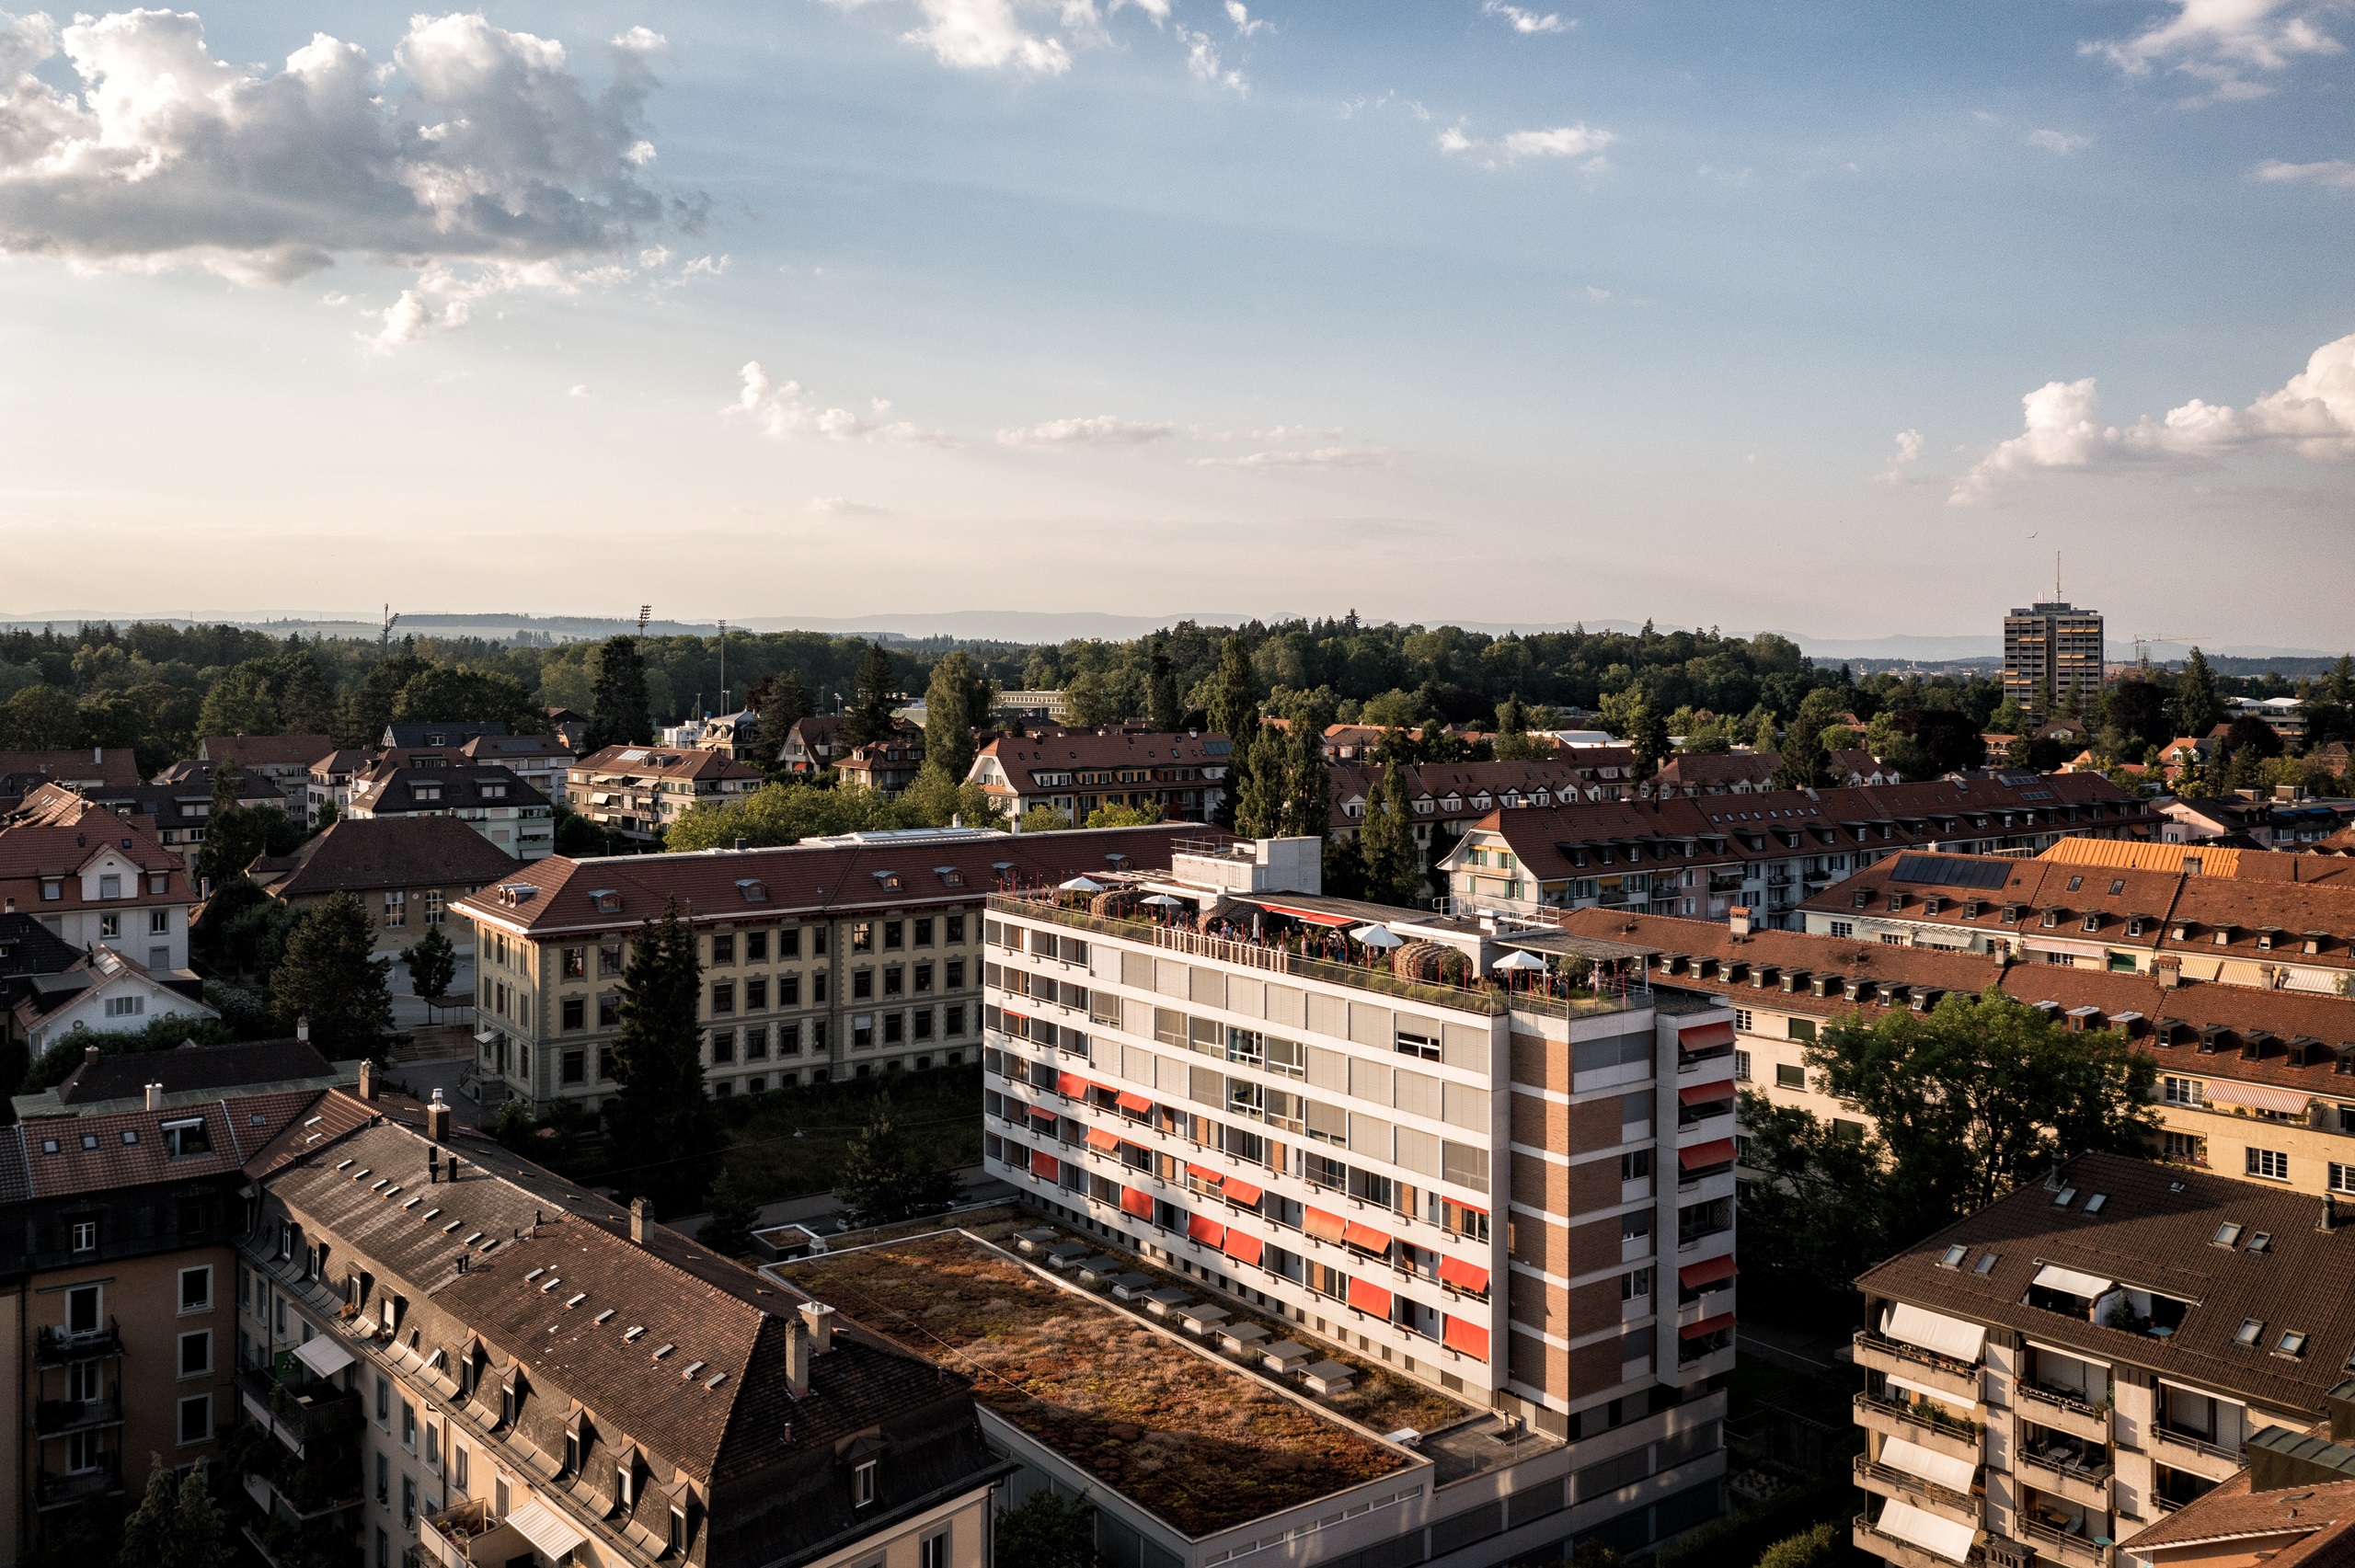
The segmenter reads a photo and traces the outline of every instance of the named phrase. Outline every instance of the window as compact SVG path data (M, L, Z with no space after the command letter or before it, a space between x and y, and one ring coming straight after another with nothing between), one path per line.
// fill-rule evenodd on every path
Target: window
M913 920L913 944L919 947L927 947L933 944L934 921L929 917L921 917Z
M949 1568L950 1559L949 1553L950 1537L946 1529L939 1533L924 1539L920 1543L917 1568Z
M684 1510L674 1505L670 1515L669 1551L673 1556L684 1556L687 1543L687 1521Z
M625 1465L616 1467L615 1486L615 1497L621 1507L626 1510L631 1506L634 1494L634 1474L631 1467Z
M609 977L620 975L624 968L623 950L619 943L600 945L598 960L598 972L601 977Z
M562 949L561 969L562 978L569 979L584 979L586 975L586 948L575 946Z
M1622 1232L1623 1242L1648 1236L1651 1230L1651 1211L1648 1209L1639 1209L1622 1214Z
M602 993L597 999L599 1027L604 1029L619 1027L619 998L618 993Z
M1752 1054L1746 1050L1736 1050L1735 1055L1735 1078L1737 1082L1748 1082L1752 1078Z
M718 981L711 986L711 1011L714 1015L729 1015L735 1013L736 989L734 981Z
M2288 1158L2285 1152L2248 1147L2246 1150L2246 1173L2253 1177L2285 1182L2289 1180Z
M562 1000L560 1005L560 1027L566 1031L578 1031L585 1028L586 1000L580 997L569 997Z
M903 947L904 924L901 920L890 920L883 923L883 944L886 950L896 950Z
M2163 1097L2165 1103L2197 1107L2203 1104L2203 1085L2201 1081L2183 1079L2170 1076L2163 1080Z
M148 929L150 934L168 934L171 930L169 910L156 910L150 912Z
M425 1461L430 1469L439 1470L441 1462L441 1441L442 1430L439 1425L429 1422L425 1428Z
M718 933L711 937L711 962L715 965L732 965L735 961L735 936L731 933Z
M2264 1325L2263 1320L2246 1319L2234 1335L2234 1343L2245 1346L2253 1347L2257 1345L2261 1338Z
M1735 1025L1738 1032L1749 1033L1753 1031L1754 1024L1752 1012L1747 1009L1735 1009Z
M383 922L385 929L397 929L407 926L407 892L401 889L389 889L385 893Z
M903 967L898 965L886 967L883 972L883 993L887 996L896 996L904 994L905 978Z
M405 1528L414 1528L416 1519L418 1497L417 1486L414 1477L404 1475L401 1481L401 1518Z
M877 1498L877 1479L878 1460L868 1459L854 1467L852 1485L854 1507L862 1507L871 1505Z
M1775 1085L1780 1088L1803 1091L1807 1088L1804 1067L1797 1064L1778 1063L1775 1068Z
M178 1270L179 1311L184 1312L209 1310L213 1305L212 1265L201 1265Z
M452 1452L452 1481L454 1489L462 1494L469 1488L470 1451L465 1448L454 1446Z
M388 1456L380 1451L374 1455L374 1486L376 1501L381 1504L390 1500L390 1465Z
M745 983L745 1009L748 1013L767 1011L769 1003L769 982L765 977L750 979Z
M178 1442L183 1446L207 1442L213 1437L212 1397L209 1393L182 1398L178 1402Z
M135 995L110 997L105 1000L105 1015L110 1017L136 1016L144 1013L144 997Z
M874 991L874 970L864 968L853 972L853 1000L872 998Z
M209 1153L212 1147L206 1124L201 1117L164 1122L160 1128L167 1156L174 1157Z
M560 1058L560 1080L565 1084L582 1084L586 1078L586 1052L577 1047L562 1051Z
M78 1253L96 1251L98 1241L98 1223L95 1220L74 1221L70 1227L70 1243L72 1251Z
M119 874L106 874L99 877L99 898L105 899L118 898L121 897L121 879Z
M1650 1296L1652 1273L1648 1267L1631 1271L1622 1276L1622 1301L1647 1299Z
M1853 921L1829 921L1828 933L1834 938L1852 938L1855 933Z
M185 1378L207 1375L212 1369L212 1333L209 1329L181 1333L178 1337L178 1376Z
M2197 1135L2170 1131L2164 1134L2165 1143L2164 1157L2170 1162L2197 1164L2203 1162L2204 1157L2201 1151L2201 1140ZM2355 1191L2355 1186L2345 1190Z
M94 1284L71 1288L65 1293L65 1330L70 1334L89 1334L98 1333L101 1326L102 1286Z
M401 1441L404 1447L414 1452L417 1443L418 1415L416 1407L413 1402L405 1399L401 1407Z
M388 1424L390 1419L390 1409L391 1396L389 1381L379 1374L374 1379L375 1409L375 1419L381 1424Z
M966 965L962 958L952 958L947 961L945 967L945 988L951 990L961 990L965 984Z
M1621 1157L1621 1178L1623 1182L1648 1178L1652 1170L1652 1150L1646 1149L1624 1152Z
M952 914L945 918L945 942L949 944L960 944L965 942L966 917L960 914Z
M867 921L857 921L850 926L850 950L856 953L872 952L874 947L874 923Z

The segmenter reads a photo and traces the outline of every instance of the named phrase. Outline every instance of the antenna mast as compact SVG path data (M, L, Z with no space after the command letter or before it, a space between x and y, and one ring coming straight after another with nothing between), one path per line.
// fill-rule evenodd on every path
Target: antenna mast
M2056 604L2062 602L2062 551L2056 547L2055 555L2055 585L2054 601Z
M719 654L719 705L723 711L729 708L729 690L726 679L726 641L728 631L728 624L724 618L718 621Z

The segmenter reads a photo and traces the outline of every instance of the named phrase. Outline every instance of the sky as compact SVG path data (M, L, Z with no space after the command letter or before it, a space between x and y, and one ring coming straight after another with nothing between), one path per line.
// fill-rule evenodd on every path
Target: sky
M1994 633L2006 608L2062 589L2128 636L2339 649L2355 568L2355 6L2339 0L2044 0L1972 5L1236 3L1233 0L578 0L448 13L333 0L303 7L201 0L196 12L0 13L0 613L315 614L395 609L745 619L1000 610L1341 614L1430 623L1634 620L1841 637Z

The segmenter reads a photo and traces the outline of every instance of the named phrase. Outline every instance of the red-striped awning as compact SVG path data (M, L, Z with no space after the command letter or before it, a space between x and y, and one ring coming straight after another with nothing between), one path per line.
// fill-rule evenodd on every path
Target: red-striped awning
M1387 1254L1392 1246L1392 1237L1372 1227L1356 1221L1350 1221L1345 1224L1343 1238L1347 1244L1367 1252Z
M1087 1081L1071 1072L1059 1072L1057 1079L1057 1092L1069 1098L1085 1098L1090 1087Z
M1150 1114L1154 1103L1146 1096L1131 1092L1121 1092L1117 1098L1117 1103L1120 1109L1133 1114L1142 1115Z
M1715 1023L1692 1025L1679 1030L1679 1047L1688 1051L1734 1044L1736 1036L1732 1022L1722 1021Z
M1357 917L1338 915L1270 903L1260 905L1270 912L1283 915L1314 924L1329 927L1349 927L1361 922Z
M1354 1278L1350 1281L1347 1299L1350 1307L1380 1317L1386 1321L1392 1316L1393 1298L1389 1291L1366 1280Z
M1061 1118L1058 1112L1051 1108L1036 1105L1026 1105L1029 1116L1049 1124L1058 1123Z
M1186 1168L1189 1173L1200 1181L1212 1185L1217 1185L1225 1180L1223 1173L1197 1164L1189 1163Z
M1736 1086L1732 1080L1723 1080L1716 1082L1683 1086L1679 1092L1679 1102L1683 1104L1707 1104L1731 1100L1735 1097Z
M1488 1288L1489 1275L1488 1270L1454 1257L1442 1255L1439 1267L1439 1274L1442 1280L1460 1289L1485 1295Z
M1188 1234L1190 1239L1212 1247L1219 1247L1226 1234L1225 1227L1206 1215L1195 1214L1189 1217Z
M1442 1330L1442 1343L1449 1347L1484 1361L1488 1358L1490 1332L1487 1327L1472 1323L1452 1315L1444 1315Z
M1257 1265L1261 1263L1264 1243L1260 1238L1248 1234L1238 1229L1229 1227L1221 1244L1223 1252L1242 1262Z
M1263 1195L1263 1188L1235 1177L1228 1177L1223 1185L1222 1195L1232 1202L1246 1206L1257 1205Z
M1682 1267L1679 1271L1679 1283L1683 1288L1695 1289L1719 1280L1735 1276L1738 1272L1735 1257L1728 1253Z
M1303 1230L1311 1237L1331 1242L1340 1242L1343 1239L1346 1224L1341 1218L1313 1207L1305 1207L1304 1212Z
M1099 1127L1090 1127L1086 1136L1086 1142L1091 1148L1109 1152L1117 1150L1120 1141L1117 1135L1107 1129Z
M1680 1168L1687 1171L1728 1164L1736 1159L1736 1145L1731 1138L1710 1140L1678 1150Z
M1154 1201L1149 1192L1132 1187L1123 1187L1120 1192L1120 1206L1122 1212L1149 1220L1154 1214Z
M1732 1329L1736 1322L1736 1314L1729 1312L1719 1314L1680 1328L1680 1337L1684 1340L1695 1339L1721 1330Z
M1058 1160L1043 1151L1032 1150L1030 1157L1030 1170L1032 1174L1044 1179L1054 1180L1059 1176L1060 1163Z

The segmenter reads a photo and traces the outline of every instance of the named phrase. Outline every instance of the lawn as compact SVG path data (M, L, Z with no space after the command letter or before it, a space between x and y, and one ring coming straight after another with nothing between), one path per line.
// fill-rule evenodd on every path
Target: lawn
M979 1163L982 1154L982 1070L977 1064L803 1086L718 1102L726 1139L726 1166L753 1201L763 1203L831 1191L837 1183L844 1152L888 1091L896 1123L915 1158L954 1170Z

